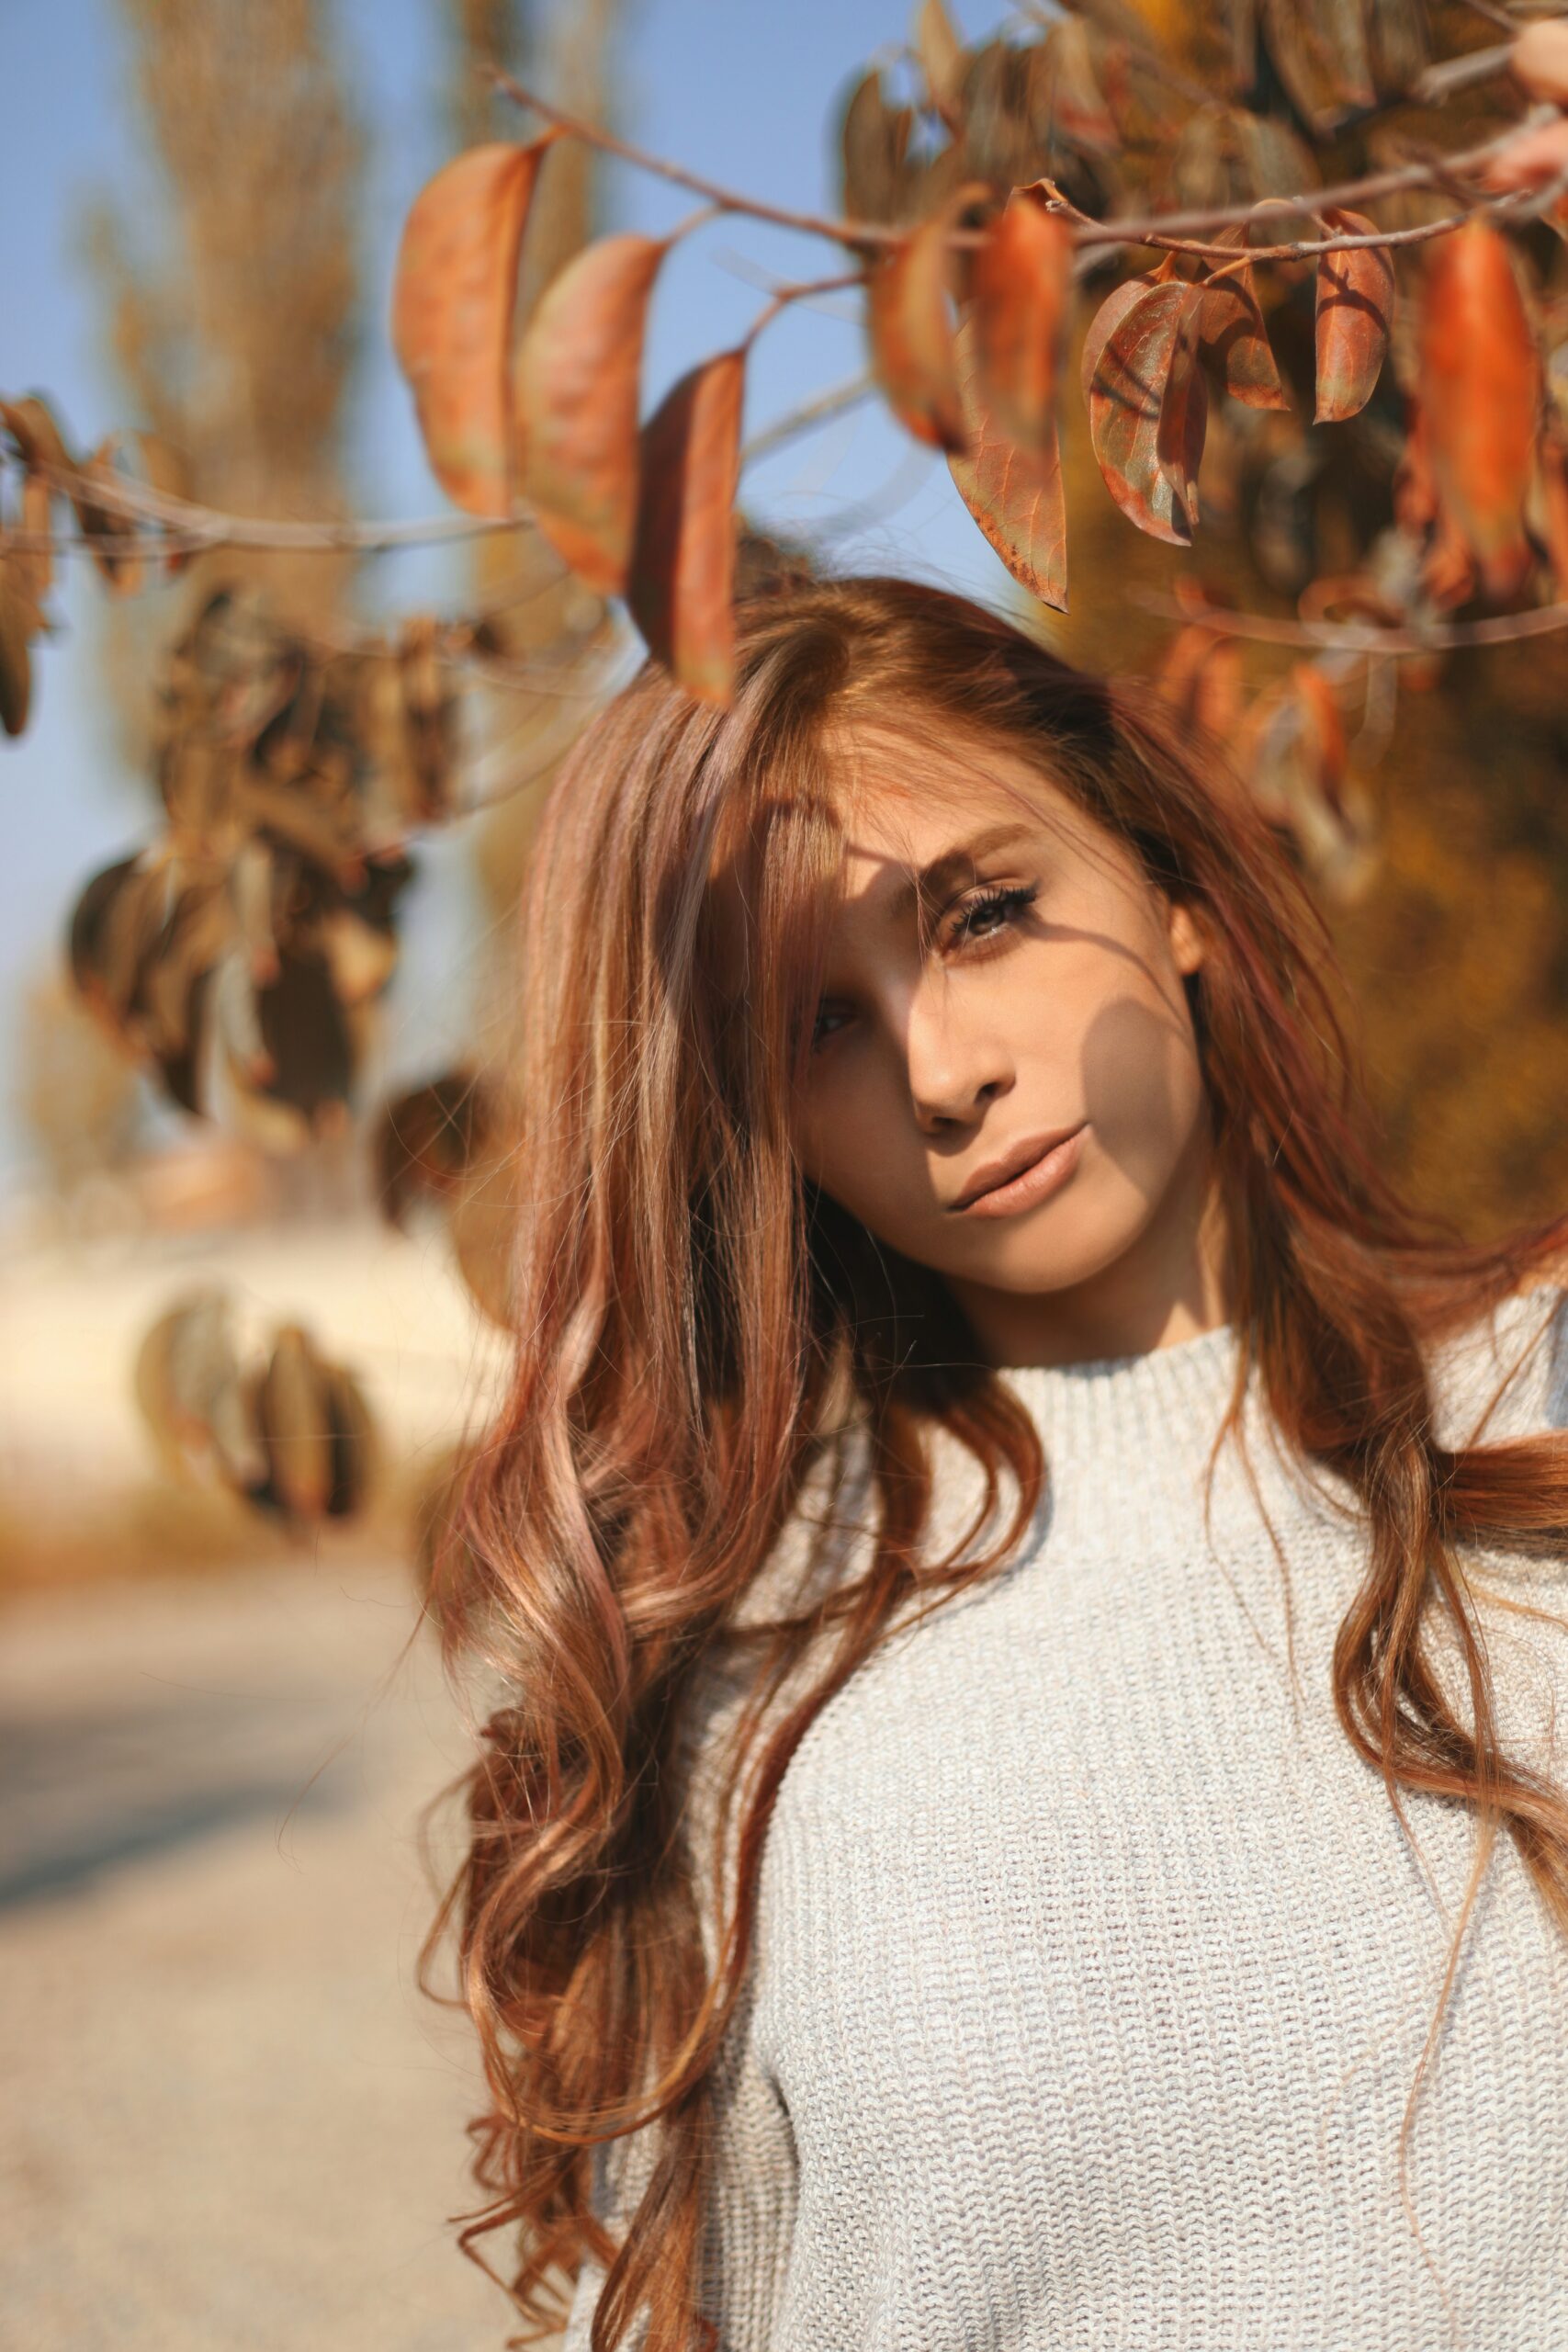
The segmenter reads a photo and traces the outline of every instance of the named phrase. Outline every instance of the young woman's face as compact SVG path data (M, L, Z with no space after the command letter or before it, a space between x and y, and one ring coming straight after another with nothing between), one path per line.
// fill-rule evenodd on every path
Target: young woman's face
M1201 1263L1206 1107L1184 976L1199 967L1201 940L1189 915L1151 885L1135 855L1013 753L955 749L945 783L924 790L908 781L917 758L924 773L941 739L926 731L917 750L892 731L863 729L855 736L862 790L848 819L844 897L834 921L806 1079L794 1102L794 1135L806 1173L883 1241L943 1276L1000 1361L1052 1350L1120 1352L1116 1334L1166 1330L1171 1303L1185 1300L1198 1323L1215 1319ZM1030 1301L1053 1314L1054 1340L1030 1325Z

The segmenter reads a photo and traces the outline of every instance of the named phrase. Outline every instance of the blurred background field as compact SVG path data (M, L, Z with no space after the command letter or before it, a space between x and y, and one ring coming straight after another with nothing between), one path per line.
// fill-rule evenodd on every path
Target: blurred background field
M514 2319L504 2296L454 2246L479 2083L466 2026L414 1986L414 1954L458 1851L449 1818L420 1852L421 1812L471 1753L422 1614L424 1546L452 1450L503 1378L506 1219L525 1170L479 1182L481 1104L505 1071L516 893L541 793L579 722L641 655L624 618L525 533L347 552L227 546L121 595L76 552L59 561L25 729L0 748L13 839L0 866L0 2335L29 2352L353 2352L500 2345ZM267 522L446 518L387 334L397 237L421 184L459 146L521 133L478 69L491 55L587 117L769 203L840 206L842 111L873 57L907 74L903 0L801 0L785 12L661 0L8 0L0 180L0 398L44 391L82 450L129 426L156 437L206 510ZM1286 778L1348 978L1391 1168L1475 1235L1561 1208L1568 1195L1568 691L1560 636L1388 668L1325 665L1345 741L1325 769ZM749 376L744 512L756 531L839 567L913 571L1010 606L1074 659L1164 680L1183 555L1134 533L1106 495L1075 397L1062 414L1074 581L1068 615L1029 605L962 505L943 464L862 394L803 432L802 409L865 368L860 307L837 294L797 304L759 345ZM1204 474L1206 586L1289 625L1320 585L1388 552L1404 352L1347 441L1215 410ZM764 223L721 219L669 259L643 359L645 410L698 357L736 341L801 249ZM529 234L522 306L595 233L670 229L690 198L590 149L563 149ZM311 802L293 834L260 824L216 878L195 850L188 739ZM1291 134L1331 175L1432 131L1431 113L1387 105L1367 130ZM345 739L398 849L381 863L333 834ZM1199 74L1219 14L1194 0L1138 0L1131 17ZM1495 10L1404 8L1438 57L1497 39ZM1568 321L1545 227L1536 246L1554 400L1568 403ZM1062 16L949 0L959 38L1024 41ZM1257 643L1235 658L1236 695L1289 695L1297 651ZM1167 140L1198 173L1241 173L1218 128L1195 141L1184 118ZM210 995L192 978L214 910L237 928ZM1116 198L1098 130L1055 160ZM1488 122L1489 85L1463 92L1452 137ZM1269 311L1282 354L1299 334L1305 289ZM161 926L164 888L188 892L190 932Z

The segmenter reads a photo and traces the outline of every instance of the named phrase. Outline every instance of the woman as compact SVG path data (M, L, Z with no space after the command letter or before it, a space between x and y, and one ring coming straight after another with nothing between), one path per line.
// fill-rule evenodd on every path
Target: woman
M467 1779L471 1846L426 1949L454 1911L492 2097L475 2169L495 2199L464 2235L520 2222L519 2308L557 2263L578 2272L567 2349L981 2352L983 2347L1540 2347L1568 2341L1568 1807L1551 1740L1568 1532L1563 1220L1480 1248L1402 1204L1380 1171L1331 994L1325 933L1281 844L1212 755L1173 737L1146 695L1077 674L1002 618L929 585L790 579L739 606L739 692L729 712L697 707L651 662L588 730L555 784L529 870L516 1146L515 1365L506 1406L475 1456L434 1589L451 1661L489 1668L482 1758Z

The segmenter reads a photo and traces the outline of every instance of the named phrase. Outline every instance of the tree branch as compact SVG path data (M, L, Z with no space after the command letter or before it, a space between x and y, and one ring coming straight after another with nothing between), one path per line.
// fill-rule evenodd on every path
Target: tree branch
M1214 607L1192 610L1172 598L1147 592L1134 592L1133 601L1156 616L1255 641L1311 649L1393 656L1416 656L1531 639L1568 628L1568 602L1559 602L1520 613L1490 616L1472 622L1434 624L1418 628L1306 622Z

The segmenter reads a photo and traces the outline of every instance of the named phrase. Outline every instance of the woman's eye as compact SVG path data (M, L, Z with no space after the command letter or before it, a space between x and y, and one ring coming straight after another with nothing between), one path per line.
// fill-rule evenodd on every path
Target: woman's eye
M1038 896L1035 885L990 888L970 901L959 910L950 936L950 944L962 944L971 940L986 939L1009 926Z
M823 1004L818 1009L813 1025L810 1042L811 1049L815 1051L836 1033L831 1023L843 1022L848 1016L841 1008Z

